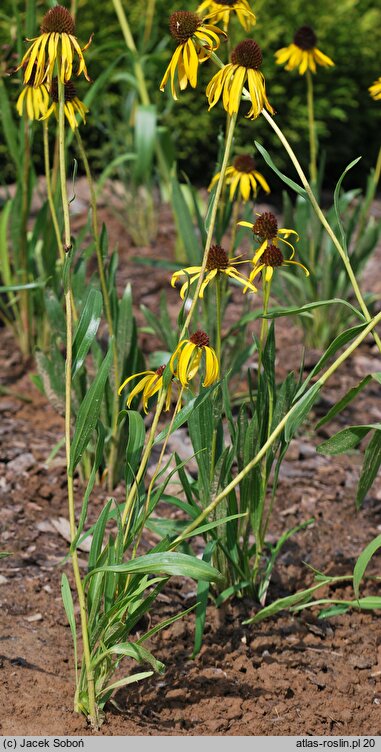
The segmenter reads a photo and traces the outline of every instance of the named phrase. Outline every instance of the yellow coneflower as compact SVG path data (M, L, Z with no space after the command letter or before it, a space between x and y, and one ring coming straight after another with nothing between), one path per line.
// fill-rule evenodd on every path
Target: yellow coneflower
M197 9L197 13L203 14L205 10L217 23L222 21L225 31L227 31L231 13L235 13L242 27L248 32L256 24L256 18L247 0L204 0Z
M247 115L248 118L256 119L265 107L272 115L274 111L267 98L265 87L265 79L259 69L262 62L262 53L258 44L253 39L247 39L240 42L233 51L231 55L231 63L226 65L216 73L208 85L206 92L210 109L216 104L222 95L224 108L231 115L238 112L244 84L247 80L251 101L251 107Z
M134 374L126 379L119 388L118 393L120 395L125 386L131 381L143 375L143 377L135 386L130 393L127 399L127 407L130 408L133 399L142 391L142 401L144 412L148 413L148 400L163 388L163 374L166 366L162 364L156 371L148 370ZM172 381L168 384L165 406L165 410L169 410L171 402Z
M369 87L369 91L372 98L376 100L380 100L381 98L381 77L380 77Z
M256 253L253 259L254 268L249 277L250 281L252 281L260 274L263 269L265 269L265 281L267 282L271 281L274 271L274 269L283 265L296 265L302 268L307 276L309 276L309 271L304 265L291 259L284 259L283 255L279 248L274 244L268 244L263 250Z
M270 193L270 189L265 179L261 173L256 170L256 165L255 160L249 155L243 154L235 157L233 164L227 167L225 175L226 184L230 186L229 197L232 202L238 187L241 197L245 202L249 200L252 193L255 198L258 191L258 182L266 193ZM213 178L208 188L209 192L219 180L220 175L219 171Z
M224 274L244 286L244 293L248 288L253 292L257 292L256 288L250 284L249 280L235 268L238 263L246 263L242 261L238 261L238 257L229 259L228 255L224 249L219 245L212 245L209 251L206 268L206 275L201 285L198 297L203 298L205 289L210 282L219 274ZM171 280L171 284L174 288L178 279L183 276L189 275L190 279L183 284L180 290L180 295L183 300L188 286L194 282L199 278L202 271L202 266L192 266L175 272L172 276Z
M36 87L34 83L34 77L33 72L28 84L25 85L20 94L17 101L16 106L17 111L21 118L25 112L29 120L39 120L45 115L49 107L49 95L48 88L44 83Z
M253 257L253 263L256 263L268 245L273 242L276 245L279 240L287 244L292 250L292 257L295 252L294 246L286 239L293 234L298 242L299 236L295 230L286 228L278 228L278 224L275 215L271 212L264 212L257 215L258 217L254 224L247 221L239 221L238 225L250 228L255 236L261 241L261 245Z
M44 17L40 29L40 35L34 39L26 40L32 42L17 69L24 68L24 83L29 83L35 66L34 85L37 86L46 81L50 82L53 76L56 61L60 58L60 67L58 73L62 82L66 83L72 78L73 60L77 53L79 62L77 75L83 73L90 82L83 53L91 43L92 36L85 47L81 48L75 34L75 23L69 11L61 5L57 5L48 11Z
M64 109L65 115L73 131L79 126L76 118L76 114L79 114L85 124L86 122L86 115L89 111L85 104L78 98L75 88L71 81L64 85L65 100ZM53 112L58 120L58 82L56 77L52 82L50 92L52 103L42 119L47 119Z
M216 26L206 23L194 13L186 11L177 11L170 16L169 27L171 35L179 43L166 70L160 85L160 90L163 92L169 77L171 81L171 90L173 98L177 101L177 94L175 80L176 72L180 89L185 90L189 82L194 89L197 84L198 64L209 58L208 51L215 51L220 45L220 35L226 37L225 33Z
M170 367L173 375L177 377L181 383L183 387L187 387L190 380L192 380L200 368L203 354L205 354L205 377L203 383L204 387L210 386L217 380L219 372L219 366L217 357L215 351L209 345L209 337L205 332L198 330L188 339L181 340L178 345L170 360Z
M334 66L333 60L323 53L316 47L317 39L316 35L312 28L308 26L302 26L296 33L292 44L287 47L278 50L275 54L277 64L282 65L286 63L285 69L290 71L299 67L299 72L302 76L308 70L315 74L317 64L325 67L330 66Z

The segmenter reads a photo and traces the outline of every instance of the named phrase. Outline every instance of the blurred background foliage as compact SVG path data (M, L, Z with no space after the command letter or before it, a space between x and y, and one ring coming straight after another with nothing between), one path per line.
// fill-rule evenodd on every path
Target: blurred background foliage
M321 154L325 153L326 163L324 188L331 188L351 158L362 156L353 176L357 186L364 186L369 169L374 165L379 147L380 125L380 103L370 99L368 88L380 74L379 51L381 47L381 8L372 0L341 0L339 4L328 0L257 0L251 3L258 19L251 35L262 46L268 95L277 112L277 120L307 169L308 161L308 141L305 79L296 72L288 73L274 63L274 51L291 43L295 32L301 25L310 24L317 33L319 48L335 60L335 69L320 68L314 77L316 115ZM202 65L197 91L189 89L174 103L168 92L159 92L159 84L175 45L168 32L168 16L172 11L184 9L184 1L135 0L124 5L141 57L152 102L157 105L162 124L171 135L179 168L197 185L206 185L214 172L220 134L224 134L225 114L220 105L208 113L204 88L215 71L214 64ZM121 152L128 151L136 92L133 87L131 64L111 0L79 0L77 10L77 35L83 45L94 31L94 41L87 53L88 68L93 80L100 83L83 136L94 172L99 172ZM17 25L24 29L28 0L2 0L0 14L1 74L12 103L16 102L21 83L20 74L8 76L23 50L17 49ZM243 104L236 144L237 150L253 149L253 139L259 140L270 152L278 167L292 174L287 158L275 135L261 118L254 123L243 118L248 105ZM2 138L0 148L0 166L3 183L13 181L12 167ZM35 127L36 138L33 150L41 155L35 166L43 172L41 130ZM246 36L235 18L231 23L231 46ZM281 186L258 157L258 166L271 181L273 195L281 192ZM36 35L44 12L53 2L37 2ZM147 40L147 15L151 7L154 11L151 33ZM82 77L78 82L78 94L83 99L88 83ZM185 5L187 10L196 10L197 2ZM221 56L227 59L227 46L222 45Z

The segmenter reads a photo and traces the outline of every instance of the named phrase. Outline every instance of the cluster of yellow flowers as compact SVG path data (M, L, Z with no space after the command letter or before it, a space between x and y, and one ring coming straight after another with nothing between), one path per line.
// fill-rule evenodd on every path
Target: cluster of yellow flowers
M275 112L267 97L264 77L260 69L262 62L262 52L256 41L250 38L242 40L231 53L230 62L224 65L215 56L222 39L226 39L231 14L236 15L245 32L250 32L257 20L247 0L203 0L195 13L188 11L177 11L171 15L169 23L170 34L178 43L159 87L163 92L169 80L173 99L178 100L178 87L182 92L190 84L194 89L197 85L199 64L214 57L220 68L207 85L206 94L210 110L222 98L223 107L230 116L239 111L243 93L251 100L247 118L256 119L264 108L271 114ZM253 223L242 221L237 224L250 228L259 245L252 258L252 270L247 278L237 270L237 264L248 263L240 257L229 258L227 252L219 245L212 245L209 251L205 269L201 266L191 266L175 272L170 280L173 287L181 277L187 277L179 290L182 300L193 283L203 276L197 297L203 298L206 287L223 274L242 286L244 292L258 292L252 281L262 273L267 284L271 281L275 268L285 265L299 266L308 277L310 271L302 264L294 260L295 248L288 240L291 235L300 240L295 230L278 227L276 217L270 212L262 212ZM209 345L209 338L204 332L198 331L188 339L181 341L168 362L172 377L166 393L166 410L170 406L172 380L176 378L184 389L200 369L203 353L205 357L205 375L203 386L210 386L219 376L219 363L215 352ZM290 72L297 68L300 75L310 72L315 74L317 65L326 67L334 65L333 61L316 47L317 38L313 29L305 25L296 32L292 44L275 52L276 62ZM238 189L243 202L248 201L251 195L256 196L259 185L268 194L270 189L264 177L256 169L254 160L249 154L239 154L225 171L225 183L229 188L229 199L233 201ZM142 391L144 409L147 413L149 398L163 388L163 376L166 366L162 366L156 371L146 371L129 377L121 386L119 392L133 379L143 376L128 396L127 403L128 408L136 395ZM370 89L370 95L381 100L381 77ZM291 248L290 258L285 259L278 245L280 240ZM220 177L218 172L209 184L209 191L216 185ZM217 27L220 21L224 29Z
M163 92L169 79L173 98L177 100L177 86L182 92L189 85L197 87L198 65L215 56L219 69L209 82L206 92L210 110L222 99L223 106L229 116L238 113L243 94L251 101L247 118L256 119L265 108L271 115L275 112L267 97L265 80L261 71L262 51L254 38L243 39L232 51L229 62L224 65L214 54L226 37L231 16L235 15L246 32L250 32L257 20L247 0L203 0L195 13L188 11L176 11L170 17L169 30L177 45L160 85ZM90 44L92 38L82 49L75 34L75 24L69 10L58 4L47 12L43 19L38 37L28 41L32 42L16 70L24 69L24 87L17 101L17 109L20 115L26 114L30 120L48 118L58 110L58 79L64 86L64 112L72 130L78 126L77 113L84 122L88 108L78 98L72 80L74 58L78 58L77 77L82 73L90 81L83 53ZM258 292L252 281L263 272L265 282L270 282L275 269L285 264L300 266L308 277L309 272L303 264L293 260L295 248L287 239L293 235L299 240L295 230L278 227L276 217L270 212L263 212L254 223L242 221L237 224L250 228L259 244L251 261L253 268L248 277L239 272L236 265L248 262L239 257L231 258L220 245L211 245L205 266L193 266L177 271L172 276L171 283L174 287L179 277L187 277L180 289L181 299L195 281L205 274L198 295L202 299L206 286L223 275L240 284L244 291ZM169 367L172 377L166 389L166 409L170 408L172 383L175 378L185 389L205 362L203 386L208 387L217 380L219 373L218 359L206 333L199 330L187 339L182 339L170 358ZM276 52L276 62L291 71L297 68L300 74L316 71L316 66L334 66L333 61L318 49L316 34L309 26L303 26L296 32L292 44ZM226 170L225 182L229 188L229 198L233 200L239 188L242 201L248 201L251 195L256 195L259 184L267 194L270 190L264 177L256 169L253 157L241 153ZM143 376L127 397L128 408L135 396L142 393L143 409L147 412L149 399L162 389L166 365L155 371L148 370L128 377L120 387L119 394L130 381ZM368 89L373 99L381 99L381 77ZM278 246L280 240L291 248L291 257L286 260ZM210 191L221 176L218 172L209 184Z
M53 112L57 118L58 106L58 77L64 85L64 112L73 131L78 125L76 114L85 122L86 114L89 110L78 97L74 86L72 82L74 57L78 57L77 77L82 73L90 82L83 53L91 43L91 39L82 49L75 35L75 23L69 11L61 5L57 5L46 13L41 24L39 37L26 41L32 42L22 59L20 64L16 70L24 69L24 87L17 101L17 110L20 116L25 113L30 120L41 120L49 118Z

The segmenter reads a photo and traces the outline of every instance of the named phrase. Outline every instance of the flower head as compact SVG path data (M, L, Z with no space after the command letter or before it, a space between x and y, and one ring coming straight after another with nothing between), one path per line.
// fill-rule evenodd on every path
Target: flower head
M28 84L25 84L18 98L16 105L17 111L21 118L25 111L29 120L38 120L46 114L49 106L49 96L48 87L44 84L35 87L34 80L35 69L34 69Z
M129 409L133 399L141 392L143 392L142 396L143 408L146 414L148 411L148 399L161 390L163 386L163 374L166 366L162 364L156 371L148 370L132 375L125 380L119 388L118 393L120 395L126 384L140 376L143 376L130 393L127 399L127 406ZM170 410L172 384L170 381L167 391L165 410Z
M45 14L40 29L40 35L34 39L26 40L32 42L17 69L24 68L24 83L28 83L34 74L34 85L38 86L47 80L49 84L52 79L56 62L60 61L58 73L61 81L65 83L70 80L72 76L73 60L76 53L79 59L77 75L83 73L90 82L83 54L91 43L92 37L84 48L81 48L75 34L75 25L74 20L68 10L60 5L56 5Z
M249 200L251 193L256 197L258 190L258 182L266 193L270 193L270 189L263 175L256 170L255 160L249 154L243 154L235 157L233 164L227 167L225 175L227 185L230 185L229 197L232 202L237 189L239 188L241 197L245 202ZM217 173L213 178L209 186L208 191L212 189L219 179L221 173Z
M271 281L274 271L274 269L283 265L296 265L302 268L307 276L309 276L309 271L303 264L289 259L284 259L284 256L276 244L269 244L260 252L258 250L253 259L254 267L249 278L251 282L260 274L263 269L265 269L265 281L267 282Z
M206 92L210 109L216 104L222 95L223 105L226 111L231 115L238 112L241 100L243 87L247 80L251 101L251 107L246 117L253 119L257 118L264 107L271 113L275 113L267 98L265 87L265 78L259 69L262 63L262 53L258 44L252 39L247 39L240 42L233 51L231 55L231 62L218 71L209 82Z
M275 53L277 64L282 65L286 63L285 69L290 71L299 67L299 72L302 76L308 70L315 74L317 64L325 67L330 66L334 66L334 62L316 47L317 39L315 32L310 26L302 26L295 34L293 43L287 47L282 48Z
M64 107L65 115L73 131L79 126L76 117L77 112L86 124L86 115L89 110L83 102L78 97L74 85L70 81L64 85L65 102ZM47 119L53 112L58 119L58 83L57 78L54 78L51 83L50 92L52 103L42 119Z
M287 244L292 250L292 258L295 252L294 246L286 239L291 235L295 235L296 241L300 240L298 234L295 230L286 228L278 228L278 224L275 215L271 212L265 212L258 214L255 223L245 221L239 221L238 225L250 228L255 236L261 243L260 247L256 252L253 258L253 263L257 262L268 245L272 243L276 245L279 240Z
M216 23L222 21L225 31L227 31L231 13L235 13L240 23L247 32L255 25L256 19L247 0L204 0L196 11L201 14L206 10L208 13L208 17L212 17Z
M376 100L380 100L381 98L381 77L379 77L373 84L373 85L369 87L369 91L372 98Z
M188 385L189 381L193 379L200 367L203 354L205 355L205 377L203 383L204 387L210 386L217 380L219 372L219 366L217 357L215 351L209 345L209 337L205 332L198 330L188 339L181 340L178 345L170 360L170 367L172 372L179 380L184 388Z
M229 259L225 250L219 245L212 245L209 251L206 267L206 274L199 291L199 297L203 298L205 289L210 282L219 274L224 274L245 287L245 293L248 288L253 292L257 292L256 288L250 284L248 279L238 272L236 268L237 263L242 263L235 258ZM188 286L194 282L200 277L202 270L202 266L193 266L177 271L172 275L171 284L174 287L178 278L189 275L190 279L185 281L180 290L180 295L183 300Z
M171 90L173 98L177 100L177 96L175 76L177 71L178 83L181 91L187 88L188 82L194 89L197 84L198 65L209 57L208 51L215 51L220 46L220 36L227 36L224 32L216 26L206 23L195 14L189 11L176 11L170 16L169 27L172 37L177 41L178 45L166 70L160 85L160 90L163 92L169 77L171 81Z

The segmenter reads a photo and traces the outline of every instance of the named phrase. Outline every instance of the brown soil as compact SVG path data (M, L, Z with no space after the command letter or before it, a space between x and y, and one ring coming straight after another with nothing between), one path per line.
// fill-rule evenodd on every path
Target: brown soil
M109 705L100 735L381 735L381 645L379 611L352 612L326 620L319 619L317 608L291 614L286 612L252 627L241 623L256 611L256 605L242 599L218 611L210 604L204 644L199 655L192 660L194 614L189 615L152 639L150 649L168 667L163 677L155 677L116 694L116 705ZM0 329L1 382L10 391L0 396L0 495L1 501L0 550L10 550L13 556L1 560L0 591L1 624L0 647L0 731L5 735L79 735L92 733L85 719L73 713L73 664L71 638L60 596L61 563L68 545L54 527L60 517L66 517L65 463L62 451L48 464L47 457L63 432L63 421L30 382L33 364L22 359L10 334ZM354 511L354 496L362 457L358 453L332 458L317 455L314 447L341 425L380 421L380 408L375 403L377 391L372 383L335 423L315 433L312 417L292 444L283 466L269 538L274 541L283 531L314 516L314 525L292 537L283 549L269 592L268 601L290 594L313 583L312 566L331 575L350 574L361 550L381 530L381 484L375 481L359 514ZM133 265L131 255L152 255L152 249L129 249L124 229L114 218L107 222L112 241L120 237L120 285L132 278L135 301L154 305L159 289L168 289L168 272ZM370 338L328 385L313 417L320 415L365 374L381 369ZM195 599L194 582L173 578L158 600L151 616L153 623L189 607ZM279 374L298 365L301 343L300 332L281 319L277 326L280 357ZM154 255L171 257L173 236L167 213L162 214ZM97 488L92 500L91 521L95 519L105 500L105 489ZM353 598L350 586L325 592L335 598ZM376 288L375 270L379 268L380 250L366 276ZM177 307L177 293L169 289L170 305ZM375 584L364 591L377 593ZM375 556L370 571L377 572ZM122 487L114 492L123 499ZM140 338L146 348L153 344Z

